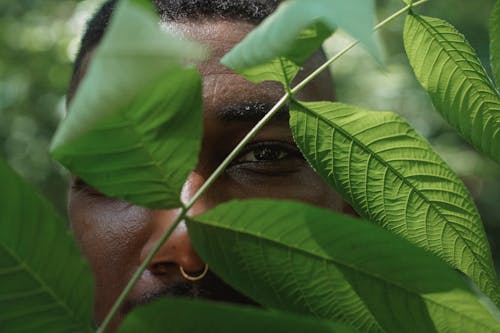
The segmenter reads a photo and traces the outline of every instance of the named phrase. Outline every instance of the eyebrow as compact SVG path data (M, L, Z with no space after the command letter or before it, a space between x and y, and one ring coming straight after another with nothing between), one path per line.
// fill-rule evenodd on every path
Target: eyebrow
M225 121L257 122L269 112L273 108L274 104L262 102L241 102L236 104L230 105L221 109L216 112L216 116L218 120ZM289 113L288 106L284 106L279 109L273 117L272 120L289 120Z

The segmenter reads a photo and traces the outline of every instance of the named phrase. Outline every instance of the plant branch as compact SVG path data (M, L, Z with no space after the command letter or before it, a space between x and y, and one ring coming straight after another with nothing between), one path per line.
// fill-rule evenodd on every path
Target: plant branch
M139 279L151 261L158 252L180 222L184 218L187 211L185 207L183 207L181 213L176 219L173 224L162 236L153 249L137 269L115 302L96 332L97 333L104 333L112 319L136 284Z
M358 41L354 41L328 60L283 96L273 107L247 134L216 169L187 203L182 208L178 216L174 222L157 243L150 253L135 272L99 327L96 333L104 333L113 318L151 261L182 220L186 217L190 209L224 171L226 168L256 134L286 103L291 97L305 86L338 59L359 43ZM401 9L375 26L373 30L376 31L398 17L411 9L429 1L430 0L421 0Z

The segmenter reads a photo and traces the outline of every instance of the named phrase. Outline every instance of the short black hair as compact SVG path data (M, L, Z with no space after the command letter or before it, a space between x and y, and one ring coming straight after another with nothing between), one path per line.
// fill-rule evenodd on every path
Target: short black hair
M172 0L152 0L161 20L166 22L171 21L193 21L205 19L218 19L243 21L255 24L259 23L273 12L278 6L281 0ZM95 48L100 42L106 30L118 0L107 0L103 4L95 13L88 22L86 30L81 40L80 47L73 68L73 74L70 86L70 93L75 91L77 85L83 60L86 54Z

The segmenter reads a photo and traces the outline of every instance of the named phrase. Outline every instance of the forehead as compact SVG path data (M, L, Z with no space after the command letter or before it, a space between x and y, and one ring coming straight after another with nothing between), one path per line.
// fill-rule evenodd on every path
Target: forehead
M226 105L243 102L261 102L273 104L282 96L284 92L280 84L275 82L265 82L258 84L250 83L242 77L220 63L221 58L246 36L256 26L250 23L241 21L215 20L197 20L199 21L176 22L166 22L160 23L163 29L185 38L197 41L206 46L210 51L210 56L199 68L204 81L204 92L205 114L207 113L207 104L221 103ZM297 94L298 98L306 101L323 100L330 100L334 98L332 82L329 72L325 71L312 81ZM76 76L76 84L70 90L68 94L68 104L72 99L76 88L86 73L93 54L93 49L84 56L81 67ZM324 60L318 53L312 56L303 66L303 70L299 72L296 81L304 78L315 69L320 66Z
M251 102L262 100L269 103L275 102L283 95L284 91L280 83L274 82L266 82L255 84L247 81L242 77L220 63L221 58L246 36L256 26L248 22L221 20L199 20L201 21L177 22L167 22L162 24L165 29L188 39L195 40L206 46L210 52L210 58L200 66L200 72L204 80L204 91L205 103L210 102L214 99L225 99L225 103L235 103L244 100ZM330 75L325 73L314 80L299 93L299 98L306 100L329 100L333 98L333 90ZM316 53L304 65L297 78L299 80L304 78L322 63L323 59Z

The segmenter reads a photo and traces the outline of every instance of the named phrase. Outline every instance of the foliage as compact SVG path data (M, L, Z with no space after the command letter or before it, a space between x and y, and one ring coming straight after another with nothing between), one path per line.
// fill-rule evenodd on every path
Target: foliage
M275 52L263 57L247 50L245 44L259 39L259 29L228 54L225 61L242 73L263 65L267 74L263 78L257 70L257 80L273 78L284 83L287 93L280 103L291 101L291 126L298 144L314 168L368 219L382 227L301 204L265 200L227 203L192 219L189 224L195 247L210 266L230 284L274 311L257 311L228 306L210 306L205 321L224 312L252 318L255 325L290 325L290 320L303 330L393 332L420 330L434 332L463 331L499 332L498 310L487 298L499 303L498 287L482 225L471 199L459 180L423 139L417 136L410 126L393 114L368 112L353 106L325 103L306 104L297 100L283 58L299 66L301 61L290 54L290 47L297 45L297 36L311 22L307 20L284 39L272 39ZM200 79L191 69L178 65L185 54L185 43L172 42L168 48L158 49L163 42L152 44L155 52L168 55L161 71L151 66L148 57L128 57L117 26L127 32L126 38L140 41L172 39L155 29L136 29L133 24L143 20L142 26L154 27L156 22L147 0L122 0L104 43L100 47L70 113L53 141L53 154L74 172L105 193L151 207L180 207L179 193L184 179L197 162L194 158L201 140L200 112ZM65 227L49 209L6 168L2 167L0 177L11 191L30 200L1 199L0 249L5 253L0 257L0 283L9 290L0 289L0 325L10 325L12 331L39 330L50 325L51 331L65 331L72 325L79 325L81 331L89 330L91 279L75 253L75 247L65 234ZM489 92L490 104L453 107L456 99L465 94L481 94L461 85L464 79L453 75L459 66L439 57L453 44L453 53L465 58L471 54L465 39L457 40L457 33L438 35L441 44L431 41L424 47L410 47L409 58L424 59L448 76L448 80L432 79L442 86L436 91L424 83L439 110L468 138L498 161L498 122L486 120L471 131L463 131L469 124L465 114L476 112L486 119L497 110L498 91ZM158 325L152 319L159 307L174 316L173 308L191 312L208 307L203 303L166 300L135 311L124 323L123 332L139 324L146 332ZM25 306L13 307L12 314L5 316L5 299L26 300L23 295L12 294L12 287L25 291L34 287L46 290L40 304L54 303L59 312L45 313L33 308L29 322L8 319L24 315ZM366 43L366 23L332 17L328 24L342 26ZM293 22L294 10L287 15L286 6L305 6L306 2L291 0L261 25L274 30L272 22ZM274 312L275 308L337 320L331 324ZM419 25L406 24L405 44L414 43L422 34ZM451 267L420 247L429 249L469 276L488 297L483 294ZM113 67L119 61L136 80L124 84ZM486 77L475 60L465 71L485 84ZM171 164L164 160L187 141L183 157ZM313 42L300 44L300 56L314 52L319 40L313 38ZM320 3L340 10L349 8L348 1L326 0ZM158 107L164 105L160 90L169 101L167 112L158 120ZM187 330L194 323L179 318L175 330ZM399 13L411 12L407 21L412 22L416 3L407 7ZM183 113L185 105L193 105L198 112L187 116ZM181 207L178 223L195 202ZM208 188L218 175L216 171L195 198ZM19 257L25 271L19 271L11 260ZM418 78L428 68L413 64ZM363 12L374 14L371 2L366 2ZM221 325L220 331L234 331L234 325ZM57 249L52 249L51 235L57 235ZM127 91L127 99L122 100L122 90L114 88L116 84ZM34 246L25 235L32 235L40 246ZM197 133L182 130L193 123ZM98 331L104 332L112 311ZM82 279L77 290L70 288L77 279ZM277 56L281 66L268 66ZM13 281L12 276L22 273L27 277ZM100 95L91 93L95 86L98 81ZM25 202L32 202L33 207L23 211ZM130 146L132 140L142 142L139 147ZM132 279L122 297L136 282ZM30 231L21 233L25 225L31 226ZM172 139L168 137L173 127L176 133ZM176 226L165 233L164 241ZM56 254L67 256L57 261ZM403 235L409 242L392 233ZM59 274L62 264L65 275Z
M450 25L443 20L421 16L412 13L407 17L405 27L405 46L411 64L419 81L431 96L436 108L455 129L478 149L500 163L500 95L486 73L477 56L465 38Z
M99 188L101 192L111 196L121 197L135 204L156 208L170 208L180 206L179 195L187 174L195 167L201 139L202 118L201 113L201 80L196 70L180 67L180 61L202 59L204 53L201 48L186 41L180 41L158 31L155 14L149 11L140 11L126 5L123 10L119 10L93 60L73 102L64 126L59 129L55 136L51 147L53 155L87 182ZM182 134L192 130L193 134L188 137Z
M230 305L212 302L205 302L179 299L175 300L166 298L154 302L139 309L128 316L120 328L118 333L132 333L144 331L144 327L148 327L148 332L154 333L171 332L182 333L207 331L207 329L214 332L232 332L236 326L239 332L247 333L271 331L278 333L296 333L311 331L321 333L356 333L357 331L343 325L329 321L320 321L312 318L293 315L276 311L266 311L248 307ZM162 317L158 317L157 313L162 313ZM196 320L192 320L195 313Z
M497 85L497 89L500 85L500 2L497 1L495 6L492 12L490 20L490 33L491 37L490 42L490 55L493 73Z
M4 332L17 332L38 331L47 332L68 331L91 332L92 296L93 288L90 270L81 257L63 221L48 203L40 197L15 174L4 162L0 161L0 178L2 182L2 190L0 194L0 295L0 326Z
M354 207L359 214L441 257L451 265L469 275L491 297L496 297L497 282L490 253L479 215L465 187L457 176L433 150L431 146L410 127L401 117L394 113L364 110L353 106L329 102L302 103L294 102L291 108L291 127L297 143L311 164L325 180L338 190Z
M365 332L423 332L470 331L495 332L500 329L500 325L493 316L486 311L468 284L453 269L425 251L374 225L325 210L297 203L265 200L250 200L241 202L235 201L227 203L197 217L188 223L190 234L198 250L220 276L265 306L324 318L341 320Z
M277 80L283 83L290 83L302 64L323 42L338 27L344 29L365 44L373 54L380 55L379 46L375 41L371 32L373 25L373 3L357 0L348 2L333 0L308 2L292 0L284 3L256 29L252 31L242 43L238 45L221 60L223 64L232 68L253 82L260 82L266 80ZM295 22L291 26L290 22Z

